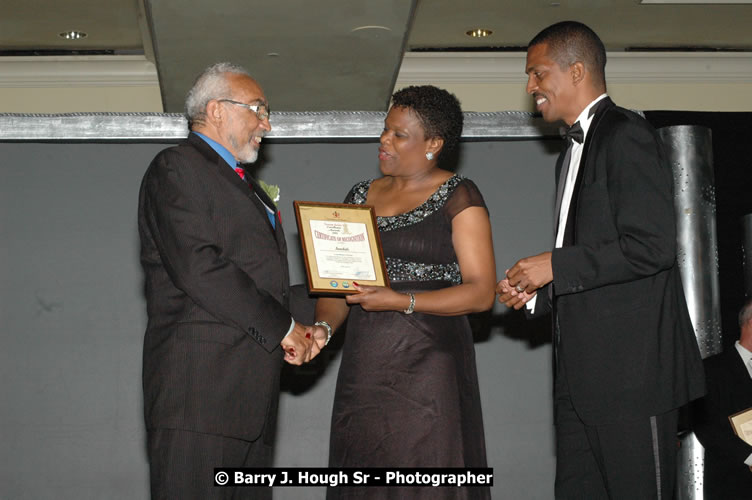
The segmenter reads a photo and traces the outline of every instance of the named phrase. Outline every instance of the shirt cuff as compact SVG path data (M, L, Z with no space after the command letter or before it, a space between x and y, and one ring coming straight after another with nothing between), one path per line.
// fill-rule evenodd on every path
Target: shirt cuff
M287 332L284 336L283 339L287 337L293 330L295 326L295 321L292 317L291 319L291 323L289 328Z
M747 458L744 463L749 466L752 467L752 454L750 454Z
M538 296L538 294L537 294L531 298L526 304L525 302L525 306L529 312L534 313L534 311Z

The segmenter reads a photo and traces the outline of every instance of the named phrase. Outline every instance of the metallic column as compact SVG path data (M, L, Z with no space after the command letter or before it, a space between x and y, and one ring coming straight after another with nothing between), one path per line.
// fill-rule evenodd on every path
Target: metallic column
M741 218L742 228L743 262L745 298L752 298L752 214L747 214Z
M677 224L678 260L688 306L702 358L721 352L721 332L720 297L718 274L718 258L715 217L716 213L711 134L708 128L696 126L673 126L660 129L659 134L664 142L674 175L675 207ZM704 450L692 433L682 438L677 475L677 500L703 500L703 470Z

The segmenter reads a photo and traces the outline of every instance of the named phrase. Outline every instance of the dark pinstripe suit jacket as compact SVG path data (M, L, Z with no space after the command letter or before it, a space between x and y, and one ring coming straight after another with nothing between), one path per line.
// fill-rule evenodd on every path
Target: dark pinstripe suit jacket
M148 168L140 189L138 219L148 315L143 354L144 409L147 429L179 429L239 438L252 441L264 434L265 441L271 442L276 418L280 370L283 354L279 344L290 325L289 300L289 275L284 235L280 223L273 229L262 204L241 179L212 148L194 133L183 143L159 153Z

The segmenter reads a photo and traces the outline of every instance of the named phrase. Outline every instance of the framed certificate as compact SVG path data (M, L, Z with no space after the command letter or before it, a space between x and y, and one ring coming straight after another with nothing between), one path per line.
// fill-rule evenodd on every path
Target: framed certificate
M733 429L737 436L752 446L752 408L739 412L728 417Z
M294 201L294 205L308 280L309 291L313 294L344 294L357 293L353 288L353 282L360 284L380 286L389 286L380 238L373 209L370 205L341 204L299 201Z

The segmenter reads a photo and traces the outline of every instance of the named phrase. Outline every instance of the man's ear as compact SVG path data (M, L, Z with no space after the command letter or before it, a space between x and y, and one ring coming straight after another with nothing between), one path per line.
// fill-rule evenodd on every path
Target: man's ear
M570 72L572 79L572 84L576 85L580 84L584 79L586 70L584 64L580 60L570 66Z
M222 121L224 113L224 109L217 100L210 100L206 106L206 113L207 121L211 122L212 124L216 124Z

